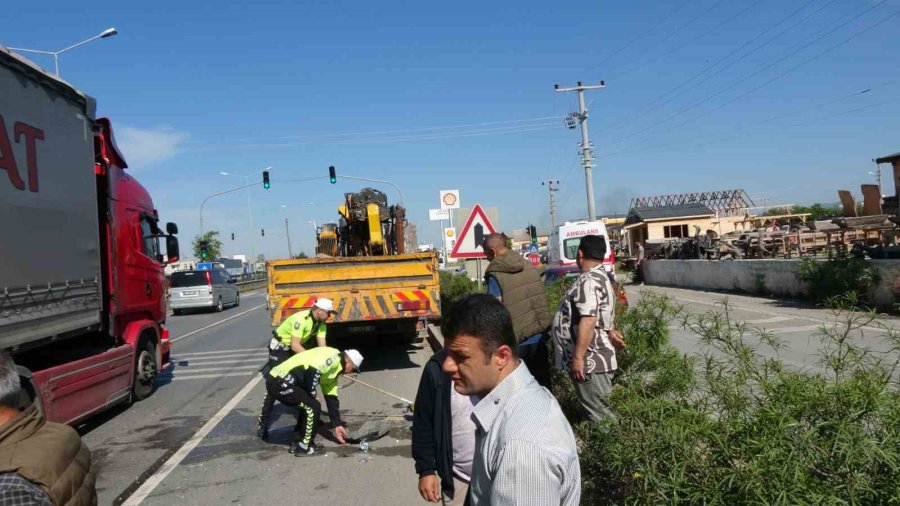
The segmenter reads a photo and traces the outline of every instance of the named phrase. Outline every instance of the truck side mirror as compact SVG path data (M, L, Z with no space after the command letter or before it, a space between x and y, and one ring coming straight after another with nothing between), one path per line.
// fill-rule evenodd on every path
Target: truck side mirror
M178 228L176 224L172 222L167 222L166 227L167 234L172 235L176 235L178 232Z
M178 238L173 235L168 235L165 237L166 245L166 251L168 263L173 263L178 262L180 258L179 245ZM166 226L169 228L168 225L172 225L174 228L174 224L170 223Z

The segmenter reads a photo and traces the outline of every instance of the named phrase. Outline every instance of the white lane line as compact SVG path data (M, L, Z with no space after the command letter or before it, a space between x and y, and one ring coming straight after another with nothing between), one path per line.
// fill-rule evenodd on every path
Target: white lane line
M261 380L262 376L258 375L252 379L201 428L152 475L124 502L122 506L136 506L141 504L153 491L216 426Z
M778 317L750 320L745 320L744 323L754 325L782 322L792 320L793 318L785 316L778 316Z
M220 378L228 377L247 376L252 374L256 374L256 371L249 371L245 372L241 372L218 374L212 374L190 375L180 376L172 378L172 381L182 381L199 379Z
M823 325L808 325L804 326L785 327L775 328L767 328L766 331L773 333L781 334L790 333L803 332L807 332L820 329Z
M265 307L265 303L243 312L224 319L188 333L171 340L170 342L173 343L210 328L216 326L260 308Z
M244 349L235 349L201 352L181 353L177 353L177 357L188 357L208 355L231 354L235 354L249 352L259 352L264 351L268 352L266 347L262 346L260 347Z
M181 376L179 376L179 371L183 371L180 374L185 375L203 372L213 372L217 371L221 372L243 370L260 370L264 364L254 364L256 365L238 366L240 367L231 366L225 367L199 368L195 369L190 367L176 367L173 372L176 378Z
M221 360L173 359L170 361L175 364L176 369L190 367L197 365L204 366L204 365L235 364L246 363L252 361L267 361L268 357L267 355L261 355L257 357L244 357L240 358L234 357L230 357L226 360ZM178 364L181 362L187 362L187 364L182 365Z

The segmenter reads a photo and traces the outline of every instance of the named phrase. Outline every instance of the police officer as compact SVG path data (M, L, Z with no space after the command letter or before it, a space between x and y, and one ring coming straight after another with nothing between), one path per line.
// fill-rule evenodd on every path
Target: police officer
M315 335L318 347L326 347L326 321L334 311L333 300L326 298L321 298L316 301L311 309L300 311L285 319L273 332L273 337L269 344L269 361L265 370L269 370L297 353L306 352L305 344ZM271 422L271 413L276 399L267 393L263 401L257 427L257 436L265 441L268 437L268 428Z
M290 450L296 457L325 455L325 451L314 443L321 411L321 404L316 398L316 387L320 385L329 414L331 427L336 439L343 444L347 434L345 425L340 418L338 394L338 379L340 375L359 370L363 357L357 350L349 349L342 352L334 348L326 347L318 347L295 355L273 368L268 374L266 380L266 388L269 395L286 405L298 407L299 411L295 431L300 439Z

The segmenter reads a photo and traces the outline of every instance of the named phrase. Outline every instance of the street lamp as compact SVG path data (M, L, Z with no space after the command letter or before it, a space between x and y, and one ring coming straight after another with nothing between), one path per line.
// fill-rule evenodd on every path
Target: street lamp
M58 56L63 53L98 39L112 37L118 33L115 28L112 27L105 30L99 34L58 51L48 51L20 48L9 48L9 49L21 52L29 52L41 54L51 55L54 57L55 71L57 77L59 77L59 71Z
M253 222L250 189L251 184L249 178L256 175L254 174L248 174L248 175L232 173L221 170L220 175L227 176L241 177L245 179L248 209L249 223L249 229L250 233L249 235L251 243L251 257L255 262L255 242L252 238L254 237L253 232ZM266 167L263 172L271 170L271 167Z

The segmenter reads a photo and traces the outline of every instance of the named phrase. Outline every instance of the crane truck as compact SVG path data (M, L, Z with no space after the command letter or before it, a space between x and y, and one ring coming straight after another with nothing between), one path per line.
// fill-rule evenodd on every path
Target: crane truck
M160 229L158 213L148 192L126 171L127 163L115 144L111 121L96 117L96 100L0 45L0 217L4 226L0 241L0 349L15 358L24 390L33 398L38 398L47 420L73 424L118 403L142 399L154 392L156 375L169 360L169 336L164 324L166 318L164 263L178 261L177 225L169 223L164 234ZM160 237L165 240L166 255L160 250Z
M338 208L339 222L320 225L317 230L317 253L314 258L271 261L267 263L269 305L274 326L292 314L309 307L320 297L333 299L336 311L329 323L329 336L374 336L392 334L414 335L421 322L440 318L440 291L437 258L434 252L405 252L404 229L406 225L405 210L401 205L389 205L386 195L378 189L366 188L358 192L345 193L345 203Z

